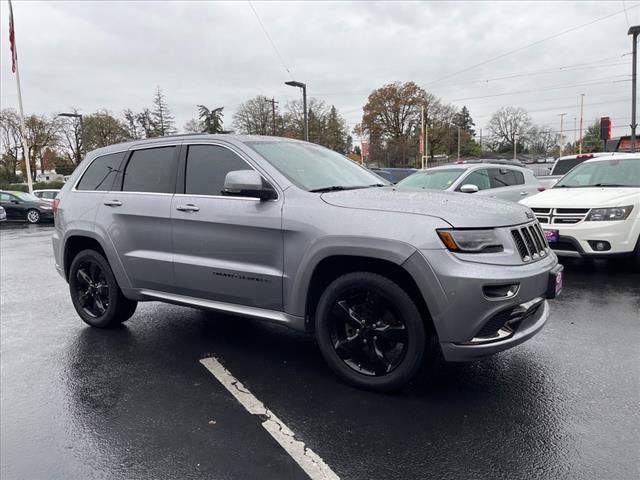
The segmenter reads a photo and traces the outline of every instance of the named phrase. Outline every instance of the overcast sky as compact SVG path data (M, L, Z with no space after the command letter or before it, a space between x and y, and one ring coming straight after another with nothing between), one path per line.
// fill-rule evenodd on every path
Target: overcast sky
M196 114L196 104L225 107L225 126L230 127L233 113L240 103L260 93L284 103L300 96L299 90L282 84L292 78L308 83L308 94L335 105L353 128L360 118L369 91L393 81L414 81L444 100L460 106L467 105L478 128L485 127L492 112L504 105L522 106L530 112L536 123L559 130L559 113L564 113L567 139L572 141L574 117L579 119L580 93L585 93L585 124L601 116L612 116L615 135L628 134L631 112L631 39L627 36L628 25L640 24L640 2L386 2L252 2L255 9L281 55L282 61L268 40L248 2L163 1L125 2L57 2L13 1L13 6L25 111L29 113L55 113L76 107L85 115L103 107L120 116L124 108L138 110L150 105L156 86L162 87L179 129ZM1 0L1 108L17 108L15 79L10 66L7 1ZM475 65L594 20L594 23L462 72Z

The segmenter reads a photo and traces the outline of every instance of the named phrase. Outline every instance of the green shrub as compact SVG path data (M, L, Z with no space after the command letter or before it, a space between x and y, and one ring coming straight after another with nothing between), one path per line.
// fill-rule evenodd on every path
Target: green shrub
M56 181L50 182L33 182L33 190L50 189L60 189L64 186L64 182ZM27 192L28 190L28 185L25 183L16 183L10 184L4 183L0 183L0 190L9 190Z

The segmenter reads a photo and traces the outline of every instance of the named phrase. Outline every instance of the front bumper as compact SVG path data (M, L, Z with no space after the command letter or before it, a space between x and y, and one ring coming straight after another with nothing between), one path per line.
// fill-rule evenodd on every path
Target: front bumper
M552 254L538 261L522 265L497 265L476 263L460 260L446 250L418 251L405 263L405 267L416 281L424 297L436 330L445 360L462 361L471 360L510 348L523 342L537 333L543 327L549 316L549 306L546 300L553 269L558 268L557 257ZM540 300L535 313L522 320L510 334L503 337L486 338L487 325L505 315L536 299ZM487 296L487 291L494 288L498 290L504 285L517 285L516 294L491 298ZM488 341L473 342L481 337Z
M583 221L579 223L565 226L540 224L544 230L558 230L559 236L558 242L550 242L549 245L558 256L575 257L587 256L604 257L632 253L640 236L640 218L618 221ZM599 251L594 248L594 242L607 242L610 248L604 251Z

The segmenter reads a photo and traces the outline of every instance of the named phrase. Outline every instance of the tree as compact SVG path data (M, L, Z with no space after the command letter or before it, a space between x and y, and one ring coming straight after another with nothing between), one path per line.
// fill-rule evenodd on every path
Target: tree
M2 147L3 154L0 160L0 173L4 179L11 181L15 181L19 162L19 153L22 147L22 135L20 129L20 122L17 113L11 109L5 109L0 112L0 143Z
M587 128L583 137L583 145L582 152L588 153L602 151L603 147L603 143L601 139L600 132L600 124L599 120L595 120L594 123Z
M464 132L468 133L470 137L475 137L475 131L473 128L475 125L466 106L463 106L461 110L455 115L454 120L454 124L458 127Z
M515 143L519 144L519 149L522 150L527 138L527 134L531 128L532 122L531 118L525 109L518 107L502 107L492 115L488 125L489 131L493 137L493 148L499 151L507 151L512 150Z
M203 105L198 105L199 116L202 127L202 133L218 134L219 133L225 134L230 132L223 129L223 111L224 107L219 107L212 109L210 109Z
M276 135L282 131L282 119L277 110L277 106L275 107L276 111L276 116L275 121L276 127L274 132L273 106L270 100L261 94L240 105L233 118L233 125L239 132L244 134L267 135Z
M201 123L196 119L190 119L190 120L186 122L183 128L183 130L187 133L200 133L203 131L203 127Z
M129 135L125 126L122 122L112 116L108 110L103 110L84 117L85 141L87 149L90 150L126 141L130 139Z
M85 151L84 148L84 141L82 129L83 124L79 117L69 117L67 118L61 119L60 126L61 141L66 142L67 149L66 154L71 162L77 165L81 162ZM71 110L74 114L78 114L78 108L72 108Z
M40 166L41 173L44 173L43 156L44 149L47 147L53 147L59 142L60 120L57 116L50 118L45 115L31 115L25 118L25 134L29 150L30 163L32 168L31 171L35 178L37 162Z
M158 86L153 102L153 108L150 113L150 125L149 132L152 135L147 135L147 137L152 137L169 135L177 132L174 126L175 122L173 116L172 116L168 107L164 96L160 88ZM146 115L141 118L142 125L148 119ZM148 111L146 110L142 113L146 114Z
M363 115L361 123L356 127L359 134L369 135L371 148L370 157L378 156L384 150L404 166L410 157L410 148L414 149L414 157L419 135L416 136L416 126L420 126L421 106L425 107L426 113L429 117L430 109L437 101L436 97L428 93L413 82L400 83L396 82L374 90L369 96L366 104L363 108Z
M324 146L343 154L347 154L350 148L351 138L348 134L348 132L345 119L339 114L336 108L332 104L326 123L326 136Z
M145 137L150 128L144 129L145 125L150 125L149 121L145 122L144 120L150 118L149 110L147 109L141 113L137 113L128 108L123 111L124 120L122 124L127 133L128 137L133 140Z
M534 126L529 129L527 136L528 140L528 149L530 153L535 154L546 155L551 151L555 149L558 144L559 139L559 135L542 127Z

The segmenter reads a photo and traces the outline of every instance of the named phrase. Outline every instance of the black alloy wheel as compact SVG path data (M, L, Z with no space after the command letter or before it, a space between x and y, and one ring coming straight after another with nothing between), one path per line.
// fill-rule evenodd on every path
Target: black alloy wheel
M94 250L83 250L76 255L69 269L69 287L72 300L75 308L80 317L88 324L95 327L104 328L115 326L129 319L134 313L138 303L126 298L119 287L108 262L101 253Z
M109 306L109 286L107 283L105 275L100 265L93 259L87 259L78 265L75 275L76 277L76 293L78 301L86 314L97 319L101 318L106 312Z
M328 286L320 298L315 316L316 338L324 359L335 373L348 382L362 388L378 391L388 391L402 387L414 376L421 365L425 352L426 339L423 318L410 296L398 285L386 277L369 272L354 272L339 277ZM428 342L430 348L435 342Z

